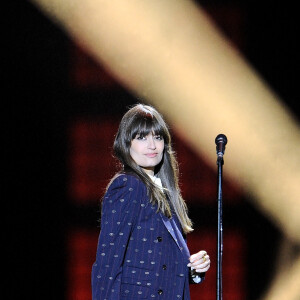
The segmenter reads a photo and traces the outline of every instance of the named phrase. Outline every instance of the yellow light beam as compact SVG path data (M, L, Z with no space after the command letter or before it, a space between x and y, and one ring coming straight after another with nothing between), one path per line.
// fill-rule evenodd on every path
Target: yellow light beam
M277 97L266 85L251 67L218 31L200 8L188 0L63 0L31 0L39 7L55 22L61 26L118 79L129 89L150 101L162 111L187 141L215 167L214 138L218 133L225 133L229 140L226 152L226 173L243 186L245 190L253 195L258 206L297 244L300 240L300 209L299 200L300 188L299 157L300 141L299 126ZM264 299L269 300L285 299L290 300L299 299L299 285L296 280L300 277L299 257L289 272L275 281Z
M286 267L283 271L276 274L277 275L272 283L270 290L261 298L267 300L280 300L284 299L291 300L300 300L300 286L299 282L300 276L300 254L295 260L291 266Z
M181 0L100 0L96 1L92 0L32 0L76 39L99 61L105 66L126 86L138 95L149 100L160 109L182 134L188 142L213 165L215 164L214 137L219 133L225 133L229 140L226 153L226 173L243 186L245 190L253 195L258 206L279 225L292 240L299 242L300 214L299 196L300 192L300 157L299 153L300 145L299 127L279 99L266 85L251 67L217 30L201 9L195 6L193 2Z

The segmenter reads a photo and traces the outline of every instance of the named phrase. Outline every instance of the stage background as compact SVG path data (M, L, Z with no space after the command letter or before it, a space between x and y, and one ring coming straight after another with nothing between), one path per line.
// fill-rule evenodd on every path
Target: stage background
M10 246L8 256L14 264L9 266L7 277L10 282L7 299L17 299L18 295L26 295L32 299L46 299L86 300L91 299L90 286L90 269L95 257L97 239L99 232L99 202L108 181L118 168L111 152L112 141L121 117L129 105L144 101L133 96L115 81L107 72L85 53L58 28L29 3L22 1L8 4L9 9L3 11L8 39L3 37L5 53L4 57L3 124L8 141L4 160L9 166L4 172L10 184L4 184L8 189L4 202L9 205L8 214L4 211L8 223L5 229L5 244ZM198 1L292 110L299 120L300 112L298 106L299 95L297 90L299 82L296 41L298 22L296 18L296 10L289 1L270 2L266 1L215 1ZM223 277L224 299L258 299L272 278L281 235L280 231L252 205L248 195L242 193L236 183L226 180L226 159L225 155L224 176L224 246ZM204 248L209 252L212 260L212 267L203 285L191 286L192 299L215 299L215 276L217 204L216 199L217 185L216 170L212 169L184 143L176 132L172 132L180 166L181 187L195 225L195 232L187 239L192 252ZM213 136L211 151L216 151Z

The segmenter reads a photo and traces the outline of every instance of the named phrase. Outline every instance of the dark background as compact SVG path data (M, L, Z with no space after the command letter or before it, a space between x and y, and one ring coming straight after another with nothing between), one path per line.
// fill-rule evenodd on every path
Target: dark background
M65 291L67 283L66 264L67 253L65 240L69 228L75 225L88 228L97 226L98 210L95 206L80 207L73 205L67 194L68 172L68 125L73 118L80 116L95 116L114 115L118 117L125 111L127 106L137 102L136 98L114 82L112 89L110 85L87 89L77 89L72 82L70 74L72 67L72 41L34 7L26 1L9 3L8 9L2 12L5 20L4 49L3 61L4 65L3 115L6 143L4 161L7 166L4 170L8 183L4 182L5 192L4 202L9 204L8 209L3 212L8 223L5 229L5 244L9 245L9 252L7 256L12 263L7 270L8 277L12 285L8 285L9 299L17 299L17 294L26 295L31 299L66 299ZM300 115L298 104L299 68L298 49L295 45L299 35L299 23L295 4L287 1L198 1L216 20L224 31L236 44L246 57L293 112L298 120ZM274 262L281 236L280 231L251 204L247 195L242 195L241 204L231 209L223 208L227 227L244 227L247 239L247 299L257 299L266 287L272 275ZM198 226L210 225L214 220L204 218L194 224ZM191 209L191 218L196 219L198 206L194 203ZM201 207L211 216L211 207ZM235 18L230 18L231 12Z

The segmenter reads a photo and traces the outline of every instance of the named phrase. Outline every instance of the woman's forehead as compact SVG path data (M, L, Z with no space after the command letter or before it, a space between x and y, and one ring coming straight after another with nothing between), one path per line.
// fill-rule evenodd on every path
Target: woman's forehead
M152 130L153 131L141 131L136 133L136 135L143 136L154 135L152 136L157 135L161 135L161 132L156 132Z
M134 130L133 131L134 134L144 135L153 134L155 135L163 133L163 128L160 127L162 126L149 126L145 125L147 126L140 126Z

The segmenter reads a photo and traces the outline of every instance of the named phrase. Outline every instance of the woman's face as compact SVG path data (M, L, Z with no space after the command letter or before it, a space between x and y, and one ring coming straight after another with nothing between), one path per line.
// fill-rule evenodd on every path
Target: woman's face
M132 140L130 150L130 154L132 158L140 167L144 169L144 171L150 175L154 176L154 169L161 161L163 156L164 146L164 142L163 138L159 135L153 135L153 133L149 133L148 135L143 137L138 135Z

